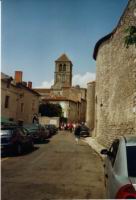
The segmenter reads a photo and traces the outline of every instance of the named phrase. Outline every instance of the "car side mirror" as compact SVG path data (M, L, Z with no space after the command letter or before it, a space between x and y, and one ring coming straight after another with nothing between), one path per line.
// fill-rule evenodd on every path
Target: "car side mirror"
M108 155L106 156L112 157L113 156L112 152L106 149L102 149L100 153L103 155Z
M108 152L110 152L106 149L102 149L100 153L103 155L108 155Z

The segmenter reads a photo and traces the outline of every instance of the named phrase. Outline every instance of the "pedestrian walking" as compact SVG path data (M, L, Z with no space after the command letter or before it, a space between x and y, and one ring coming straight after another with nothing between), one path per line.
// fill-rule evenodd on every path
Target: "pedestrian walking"
M75 121L73 124L73 131L75 131L76 125Z
M75 129L74 133L76 142L78 145L80 137L81 125L78 123L75 128Z
M69 124L69 128L68 128L71 133L72 133L73 127L73 125L71 121Z

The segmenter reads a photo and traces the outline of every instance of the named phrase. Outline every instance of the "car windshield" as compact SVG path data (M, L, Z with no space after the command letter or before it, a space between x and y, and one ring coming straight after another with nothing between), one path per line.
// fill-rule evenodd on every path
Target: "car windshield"
M2 136L3 135L11 135L12 131L13 130L8 129L10 130L6 129L4 129L0 131L0 135Z
M131 177L136 177L136 146L128 146L126 147L127 153L127 160L128 172L128 176Z
M36 125L34 124L26 124L28 125L24 125L24 129L25 128L29 130L36 130L40 128Z
M84 125L82 125L81 128L81 130L88 130L88 127Z

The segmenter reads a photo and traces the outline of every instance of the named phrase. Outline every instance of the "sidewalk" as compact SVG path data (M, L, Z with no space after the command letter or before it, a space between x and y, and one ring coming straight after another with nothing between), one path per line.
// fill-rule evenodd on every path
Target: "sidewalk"
M96 153L100 154L99 155L102 159L103 160L105 156L104 156L100 153L102 149L105 149L105 147L100 144L96 141L97 140L91 137L87 137L82 140L87 143L88 143L89 146L92 146L90 147L96 151Z

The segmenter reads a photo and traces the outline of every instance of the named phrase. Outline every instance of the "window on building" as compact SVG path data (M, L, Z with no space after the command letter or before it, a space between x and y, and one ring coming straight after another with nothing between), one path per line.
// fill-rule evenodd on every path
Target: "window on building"
M63 69L62 67L63 71L66 71L66 64L63 64Z
M9 101L10 97L9 96L5 96L5 108L9 108Z
M62 71L62 64L59 64L59 71Z
M21 112L25 111L24 110L24 103L21 103Z

